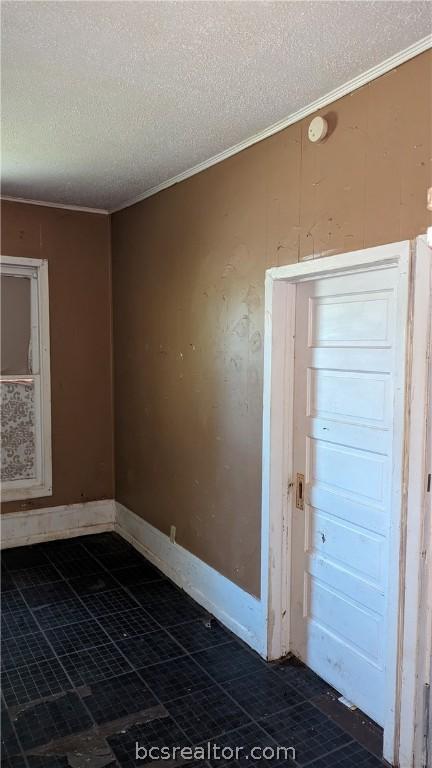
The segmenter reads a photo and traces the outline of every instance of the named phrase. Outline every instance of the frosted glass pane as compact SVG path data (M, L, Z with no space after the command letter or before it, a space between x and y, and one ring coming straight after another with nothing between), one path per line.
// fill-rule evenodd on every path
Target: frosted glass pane
M31 335L31 317L30 278L2 275L0 280L1 290L1 375L23 375L31 373L29 366L29 351Z
M1 454L1 481L23 480L36 478L37 474L36 457L35 401L34 386L34 381L30 379L25 381L1 381L0 387Z

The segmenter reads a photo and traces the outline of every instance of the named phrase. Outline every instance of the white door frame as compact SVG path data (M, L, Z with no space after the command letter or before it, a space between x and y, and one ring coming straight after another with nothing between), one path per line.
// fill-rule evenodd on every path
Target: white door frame
M261 592L266 619L267 657L273 659L282 657L290 651L290 542L293 496L293 441L295 302L296 283L334 275L368 271L388 266L398 269L397 295L398 309L396 343L406 349L404 370L396 370L394 412L394 440L396 448L393 459L392 506L397 512L391 522L390 546L395 555L389 562L388 606L388 666L384 736L384 757L391 763L406 768L422 764L409 757L416 753L415 737L420 716L419 703L419 657L420 634L427 618L420 608L420 590L426 558L420 556L426 545L424 538L424 506L418 504L418 483L425 481L425 430L418 427L426 420L427 396L425 354L429 348L431 303L430 289L431 259L425 238L418 238L416 245L406 241L270 269L266 273L265 296L262 535ZM405 583L405 565L408 561L410 580ZM405 591L408 602L404 611Z

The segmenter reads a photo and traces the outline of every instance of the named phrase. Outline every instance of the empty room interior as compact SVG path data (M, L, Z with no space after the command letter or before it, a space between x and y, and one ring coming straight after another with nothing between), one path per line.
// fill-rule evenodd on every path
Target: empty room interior
M175 768L289 768L432 768L432 505L431 501L432 203L432 4L420 1L192 0L2 0L1 5L1 530L1 763L4 768L127 768L158 763Z

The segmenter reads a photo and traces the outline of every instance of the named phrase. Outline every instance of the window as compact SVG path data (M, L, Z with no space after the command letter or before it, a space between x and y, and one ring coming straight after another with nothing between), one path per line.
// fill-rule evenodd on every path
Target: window
M44 260L1 257L0 262L1 315L0 380L1 459L0 477L2 501L17 500L52 495L50 369L48 295L48 263Z

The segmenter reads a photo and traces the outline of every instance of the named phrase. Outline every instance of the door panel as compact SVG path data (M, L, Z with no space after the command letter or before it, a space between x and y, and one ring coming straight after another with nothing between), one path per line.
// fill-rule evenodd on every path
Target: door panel
M310 313L309 346L340 346L346 344L357 346L365 345L372 346L381 346L388 343L389 315L389 295L384 293L380 295L363 293L360 299L355 296L329 296L317 298L310 298Z
M363 500L369 499L377 504L382 504L383 500L386 469L385 457L376 455L363 448L359 450L343 445L338 446L334 443L322 440L318 440L307 437L307 462L309 466L309 473L308 482L315 485L323 483L330 490L336 490L351 498Z
M388 408L390 396L390 378L384 374L373 376L369 373L363 373L309 368L308 373L308 391L310 398L308 405L308 415L312 417L340 420L349 420L350 424L357 423L364 425L366 421L371 425L383 425L388 417Z
M309 517L307 524L306 545L308 553L317 558L323 558L335 565L378 585L382 583L382 563L385 556L383 549L383 538L372 533L366 529L339 520L331 515L327 515L313 508L309 508Z
M294 471L305 476L305 501L303 510L294 509L292 535L292 573L291 630L293 652L344 695L379 723L384 725L385 655L387 632L387 604L391 500L394 376L396 368L395 347L397 269L383 268L376 271L311 280L297 286L296 305L294 443Z
M382 635L382 617L375 611L367 610L361 605L335 589L331 588L308 573L306 577L306 599L309 604L307 608L307 615L311 617L315 623L347 644L352 650L356 650L374 664L378 665L382 652L382 644L380 639Z
M313 576L322 583L326 584L335 590L339 590L343 589L348 595L355 594L359 604L369 606L370 609L378 613L383 613L385 607L384 590L379 588L373 581L363 577L352 568L344 568L344 566L321 555L316 555L309 558L308 567L308 573Z

